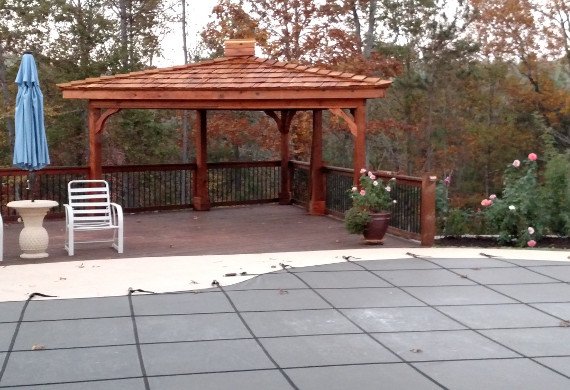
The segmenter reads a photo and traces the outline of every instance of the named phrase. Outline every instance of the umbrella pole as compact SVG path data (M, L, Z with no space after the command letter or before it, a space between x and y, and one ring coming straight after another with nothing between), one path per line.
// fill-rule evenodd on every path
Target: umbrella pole
M34 170L31 170L29 174L29 188L28 188L31 192L31 201L34 202L35 200L35 178L36 174Z

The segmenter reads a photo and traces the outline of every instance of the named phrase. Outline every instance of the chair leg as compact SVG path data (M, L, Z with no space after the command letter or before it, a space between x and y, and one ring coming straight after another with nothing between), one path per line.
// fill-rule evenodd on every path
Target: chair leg
M116 236L116 239L113 240L116 242L116 248L119 254L122 254L123 252L123 229L122 225L119 225L118 229L114 232L114 236Z
M68 229L66 236L67 238L67 249L69 257L74 255L74 233L73 229Z

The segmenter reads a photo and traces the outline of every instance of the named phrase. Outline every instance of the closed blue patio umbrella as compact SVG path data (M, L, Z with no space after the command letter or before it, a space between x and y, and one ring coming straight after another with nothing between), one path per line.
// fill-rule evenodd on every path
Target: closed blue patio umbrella
M32 202L34 197L33 190L34 171L42 168L50 163L47 141L44 123L43 96L39 86L39 80L36 66L33 55L29 52L25 52L23 56L17 76L15 81L18 86L15 111L15 138L13 162L14 166L30 171L30 185L32 189Z

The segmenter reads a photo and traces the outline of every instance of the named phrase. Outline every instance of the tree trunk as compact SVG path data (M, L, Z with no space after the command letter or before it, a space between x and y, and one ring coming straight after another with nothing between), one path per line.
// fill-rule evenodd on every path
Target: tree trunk
M370 0L368 19L368 29L365 36L364 55L365 59L369 59L371 54L374 41L374 33L376 26L376 20L377 0Z
M120 31L121 63L122 67L124 71L128 70L128 21L127 2L128 0L119 0L119 11L120 27Z
M355 28L355 34L357 46L358 49L361 54L363 53L363 46L361 34L361 26L357 10L357 0L353 0L352 3L351 9L353 17Z

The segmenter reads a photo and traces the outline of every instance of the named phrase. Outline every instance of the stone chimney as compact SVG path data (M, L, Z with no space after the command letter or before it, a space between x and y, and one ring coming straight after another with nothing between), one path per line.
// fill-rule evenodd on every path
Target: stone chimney
M253 56L255 55L255 39L232 39L224 41L224 57L230 57Z

